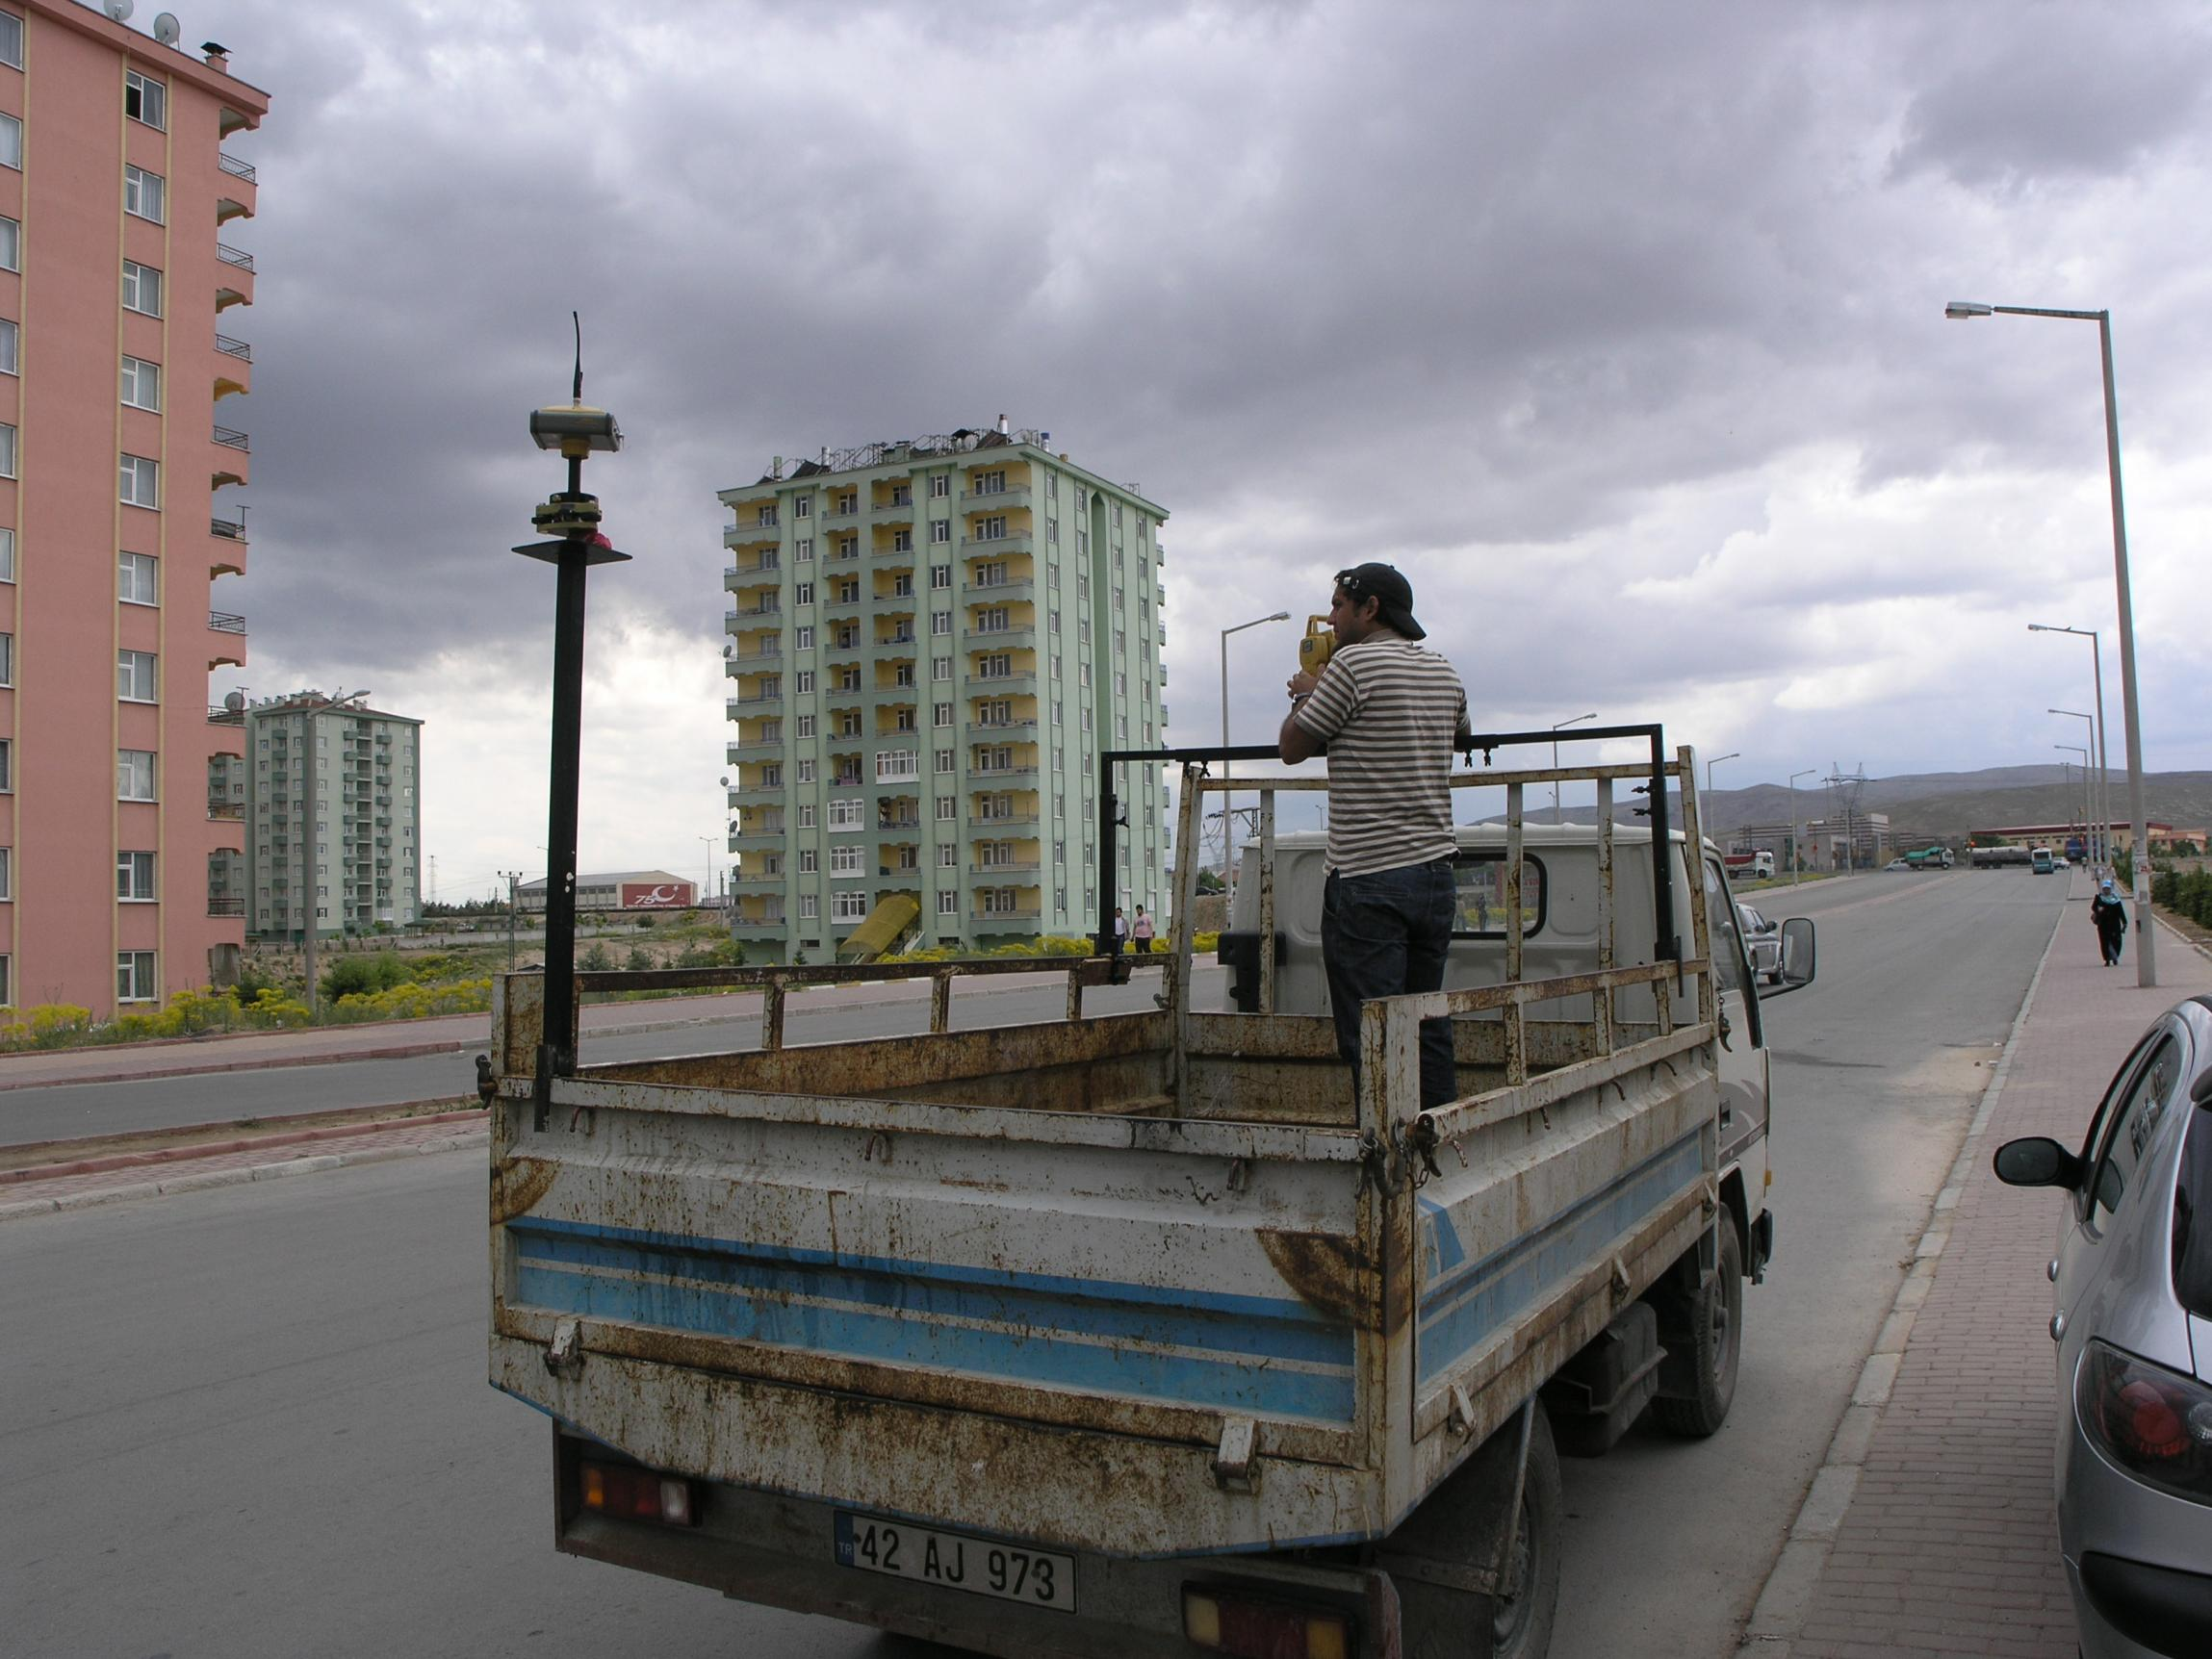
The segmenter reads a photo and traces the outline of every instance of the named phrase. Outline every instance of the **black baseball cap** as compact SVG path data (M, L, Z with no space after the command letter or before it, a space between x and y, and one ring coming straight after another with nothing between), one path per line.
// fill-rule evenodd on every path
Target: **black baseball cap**
M1408 640L1422 640L1427 633L1412 615L1412 589L1404 576L1394 566L1373 561L1338 573L1334 578L1335 586L1357 602L1372 597L1378 600L1380 622Z

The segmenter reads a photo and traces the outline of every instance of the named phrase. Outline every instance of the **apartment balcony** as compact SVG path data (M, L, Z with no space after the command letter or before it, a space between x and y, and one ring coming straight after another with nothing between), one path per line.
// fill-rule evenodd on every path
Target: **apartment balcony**
M247 659L245 641L246 628L244 617L231 613L211 611L208 620L210 633L219 637L211 641L207 666L211 670L223 666L244 667Z
M985 908L980 906L968 912L968 919L979 924L1002 924L1034 923L1042 920L1042 911L1041 900L1025 903L1017 902L1011 907Z
M1035 625L1016 625L995 628L982 626L971 619L964 625L963 636L964 649L970 651L1021 650L1035 650L1038 642Z
M1024 576L993 582L984 582L971 579L965 583L963 590L964 602L970 605L1035 601L1036 585L1033 577Z
M780 693L734 697L726 700L726 718L732 720L775 711L782 708L784 701Z
M245 343L219 333L215 337L216 349L223 361L218 363L214 386L214 396L218 398L250 391L251 347Z
M743 760L772 758L782 753L784 746L782 737L742 739L726 745L726 763L733 765Z
M1040 860L1029 860L969 865L967 873L976 882L1008 881L1018 876L1039 876L1042 866Z
M845 597L828 597L836 592L825 584L823 589L817 590L817 600L826 616L857 616L866 602L865 596L855 590Z
M207 907L206 914L211 918L243 918L246 912L246 902L244 896L233 897L210 894L206 900Z
M215 576L225 574L243 574L245 570L247 542L244 521L213 518L211 522L211 536L216 545L211 550L210 575Z
M765 618L780 618L781 610L778 596L771 594L765 599L751 605L742 605L725 614L725 631L742 626L755 620Z
M870 515L873 522L879 524L892 524L911 523L914 516L914 507L911 498L905 501L879 501L872 506Z
M1002 720L975 717L968 722L972 731L1005 732L1011 734L1034 734L1040 723L1036 718L1010 718ZM1027 736L1026 741L1035 741L1034 736Z
M765 827L742 827L729 833L729 850L733 852L777 848L784 844L788 833L782 824Z
M213 427L212 442L219 451L214 458L211 477L212 487L244 484L248 479L247 456L249 452L249 437L243 431L219 425Z
M1018 809L1007 816L979 817L971 814L965 821L965 827L970 833L977 835L1000 835L1009 830L1035 828L1041 822L1036 808Z
M1032 505L1032 489L1028 486L1017 486L995 492L963 491L958 498L958 510L964 515L1006 511L1028 510Z
M1024 670L1002 675L990 675L971 670L966 678L966 695L1010 696L1036 695L1038 688L1038 676L1034 670Z
M1031 785L1039 774L1039 766L1034 762L985 766L972 763L967 770L971 788L986 788L1002 779Z
M1033 554L1035 537L1030 531L1011 531L1002 536L987 538L969 534L964 530L959 539L963 558L983 555L1015 555Z
M253 303L255 267L253 257L244 251L219 242L217 249L219 266L216 294L216 307L219 312L237 305Z
M787 922L782 917L751 917L740 914L730 923L733 933L742 938L782 939L787 936Z
M757 872L741 869L730 875L731 885L734 890L759 892L783 888L786 879L784 871L766 872Z
M257 203L257 175L254 166L219 150L218 160L222 178L219 190L216 219L219 225L235 218L252 217Z
M781 527L776 522L761 523L755 522L731 525L724 531L724 544L727 549L735 549L748 547L770 546L779 545L781 538Z
M222 822L244 822L246 817L246 807L243 802L237 802L210 800L207 804L207 817L210 821Z

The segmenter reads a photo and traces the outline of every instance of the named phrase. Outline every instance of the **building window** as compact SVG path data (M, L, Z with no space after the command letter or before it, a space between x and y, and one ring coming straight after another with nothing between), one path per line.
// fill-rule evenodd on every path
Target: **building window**
M23 129L20 119L12 115L0 115L0 166L20 170L22 164Z
M814 544L812 538L799 538L795 544L795 562L812 562L814 557Z
M933 521L930 526L930 538L932 545L947 545L951 539L949 521ZM8 268L15 268L12 264Z
M856 845L833 847L830 851L830 870L833 875L856 875L862 872L862 850Z
M17 428L9 424L0 424L0 477L14 479L17 475Z
M877 782L912 780L918 777L918 752L912 750L895 750L887 752L878 752L876 758Z
M125 112L127 116L157 129L166 130L166 103L167 89L165 84L134 70L125 72Z
M931 632L933 636L949 635L952 630L952 616L949 610L932 612L931 623Z
M940 868L953 869L958 867L958 846L949 843L939 847L938 864Z
M894 576L892 587L892 597L911 598L914 592L913 577L911 572L901 572Z
M819 864L818 851L814 849L801 849L798 855L798 871L803 874L818 874Z
M162 176L127 164L124 168L124 208L126 213L159 223L166 222L166 182Z
M803 785L813 783L816 779L816 761L810 757L796 761L796 782Z
M833 830L863 829L862 808L863 803L858 798L846 799L833 799L829 804L829 829Z
M1060 538L1060 524L1057 517L1047 520L1047 541L1049 545L1058 545Z
M118 597L121 602L144 605L158 605L158 561L154 556L131 552L123 552L118 555Z
M150 1002L158 999L158 986L155 974L155 953L148 951L118 952L116 958L117 978L117 1001L122 1002Z
M952 572L949 565L932 566L931 573L931 589L936 590L949 590L952 585Z
M0 269L17 271L21 270L21 228L19 220L10 217L0 217Z
M959 911L957 891L943 891L937 895L937 911L939 916L957 916Z
M160 504L159 480L159 463L154 459L127 454L122 454L119 466L119 496L121 502L158 510Z
M950 727L953 724L953 704L949 702L939 702L933 704L933 725L938 727Z
M942 797L936 802L935 814L938 822L954 822L958 815L958 803L953 797Z
M12 739L0 739L0 793L8 793L13 791L12 757Z
M813 738L816 734L816 717L811 714L801 714L796 717L795 737L802 740Z
M0 63L19 69L23 68L23 23L19 15L0 11ZM6 1002L6 998L0 996L0 1002Z
M803 495L793 498L794 518L809 518L811 514L812 496Z
M815 672L811 670L801 670L796 672L796 693L801 696L813 692L815 688Z
M939 775L950 774L955 770L955 751L948 748L941 748L935 751L935 772Z
M158 365L127 355L121 357L120 392L121 401L124 405L157 413L161 410L161 370Z
M1003 605L980 609L975 614L975 627L978 632L1009 631L1010 622L1010 610Z
M11 687L14 686L13 656L13 637L12 633L0 633L0 687Z
M932 679L939 681L948 680L952 677L953 668L953 659L948 655L932 657Z
M800 895L800 904L799 914L801 919L810 920L815 919L818 914L818 897L810 892Z
M816 827L816 810L813 803L802 803L797 807L796 820L798 828L810 830Z
M793 593L794 604L798 606L810 605L814 601L814 584L808 581L795 583Z
M118 900L132 902L152 902L156 897L154 877L155 855L152 852L125 852L116 854L116 896Z
M978 657L976 665L978 678L1003 678L1012 677L1011 655L1007 653L998 653Z
M891 537L891 551L896 552L910 552L913 548L912 528L902 527L893 530Z
M782 765L775 763L768 763L761 766L759 781L760 787L771 789L783 787Z
M122 303L124 308L144 315L157 318L163 315L162 298L163 274L161 270L125 260L122 267Z
M929 482L929 496L934 498L946 498L949 494L949 474L939 473L931 476Z
M1002 515L993 515L979 519L975 526L973 539L980 542L1003 540L1007 534L1007 519Z
M117 695L120 700L143 702L158 702L158 658L154 653L127 651L117 652Z
M865 890L860 888L836 889L833 894L833 920L839 922L857 922L864 919L868 909Z

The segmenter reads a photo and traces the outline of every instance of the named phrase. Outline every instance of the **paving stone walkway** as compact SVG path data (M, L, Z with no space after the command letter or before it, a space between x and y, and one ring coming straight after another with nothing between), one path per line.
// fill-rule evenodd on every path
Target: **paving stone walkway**
M1773 1659L1918 1659L1927 1655L2074 1659L2077 1634L2055 1535L2052 1478L2056 1409L2047 1274L2064 1201L2057 1193L2006 1187L1993 1177L1990 1158L2006 1139L2041 1134L2076 1146L2111 1077L2150 1020L2184 997L2212 992L2212 959L2169 929L2158 937L2158 987L2138 987L2132 932L2122 964L2103 967L2082 891L2067 906L2013 1035L1826 1461L1749 1625L1743 1650Z

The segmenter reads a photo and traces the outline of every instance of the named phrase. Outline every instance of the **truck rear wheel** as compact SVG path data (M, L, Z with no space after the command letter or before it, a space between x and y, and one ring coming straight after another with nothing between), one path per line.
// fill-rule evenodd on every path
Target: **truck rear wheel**
M1540 1406L1534 1415L1513 1555L1506 1577L1516 1594L1495 1599L1491 1653L1494 1659L1543 1659L1550 1649L1559 1592L1563 1491L1557 1451L1545 1411Z
M1530 1423L1525 1471L1521 1462L1522 1418L1516 1413L1410 1517L1385 1546L1381 1561L1397 1580L1404 1659L1546 1659L1554 1628L1560 1577L1563 1497L1558 1456L1546 1412L1539 1403ZM1518 1474L1521 1497L1510 1547L1506 1543L1507 1515ZM1474 1587L1490 1583L1494 1572L1513 1589L1508 1596Z
M1654 1420L1665 1431L1684 1438L1708 1438L1721 1427L1732 1405L1739 1365L1744 1285L1741 1245L1732 1212L1724 1208L1717 1222L1716 1272L1678 1305L1675 1318L1662 1317L1661 1340L1671 1348L1681 1342L1687 1363L1688 1386L1677 1393L1662 1392L1651 1405Z

